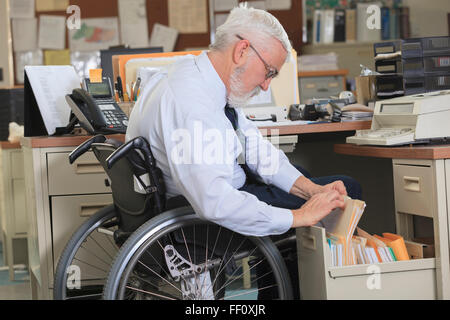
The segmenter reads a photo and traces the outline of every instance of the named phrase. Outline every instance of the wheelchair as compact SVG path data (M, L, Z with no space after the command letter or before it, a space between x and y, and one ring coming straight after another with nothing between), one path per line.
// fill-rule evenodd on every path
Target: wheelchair
M226 300L277 299L288 300L293 298L292 287L287 268L279 249L269 237L255 237L243 235L198 217L185 198L180 196L167 199L162 172L157 166L146 138L138 137L124 144L98 134L77 147L68 157L71 164L85 152L92 150L106 172L112 190L113 204L100 210L83 223L68 242L58 262L54 278L54 299L156 300ZM135 191L135 184L140 186L144 193Z

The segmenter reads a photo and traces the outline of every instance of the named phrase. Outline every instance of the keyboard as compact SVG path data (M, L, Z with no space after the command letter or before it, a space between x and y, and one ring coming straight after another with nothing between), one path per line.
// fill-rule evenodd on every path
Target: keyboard
M399 145L403 144L414 143L415 129L408 127L403 128L385 128L365 130L357 130L355 136L347 137L346 142L349 143L354 143L360 145Z

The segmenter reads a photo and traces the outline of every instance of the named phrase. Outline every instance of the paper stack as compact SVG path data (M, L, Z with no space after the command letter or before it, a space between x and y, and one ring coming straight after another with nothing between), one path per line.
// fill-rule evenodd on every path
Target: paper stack
M310 71L333 70L338 70L338 57L336 53L332 52L327 54L311 54L301 55L297 57L298 63L298 72Z
M338 216L337 220L333 227L329 230L327 230L327 238L332 254L333 266L339 266L352 265L357 263L357 259L352 246L352 237L365 208L365 202L358 200L347 198L345 204L345 210L337 209L330 214Z

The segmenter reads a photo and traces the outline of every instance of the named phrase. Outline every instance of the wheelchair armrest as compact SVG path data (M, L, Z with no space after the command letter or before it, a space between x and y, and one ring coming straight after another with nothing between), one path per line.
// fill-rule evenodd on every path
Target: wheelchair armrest
M70 164L74 164L72 163L83 154L88 151L93 143L102 143L106 141L106 137L103 135L99 134L87 140L81 144L69 154L69 160Z
M111 169L117 161L127 155L130 151L135 149L139 150L143 153L144 157L144 161L148 169L156 167L153 160L153 156L151 152L150 147L146 139L141 136L135 138L122 145L109 156L106 160L106 162L108 169Z

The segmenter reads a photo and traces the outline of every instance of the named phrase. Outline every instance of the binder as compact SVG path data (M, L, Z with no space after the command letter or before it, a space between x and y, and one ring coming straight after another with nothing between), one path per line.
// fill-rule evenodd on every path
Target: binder
M334 26L335 22L334 19L334 10L325 10L324 12L323 25L321 32L323 35L323 43L333 43L334 37Z
M354 9L347 9L345 12L345 28L346 42L355 42L356 40L356 10Z
M321 10L316 10L314 11L313 30L313 43L316 44L321 43L322 41L321 36L323 15L323 11Z
M337 9L335 10L334 19L334 42L344 42L346 39L346 31L345 20L346 18L345 13L346 13L344 9Z
M382 7L381 10L381 22L382 32L381 36L382 40L388 40L391 38L390 21L391 23L390 14L390 8L386 7Z

